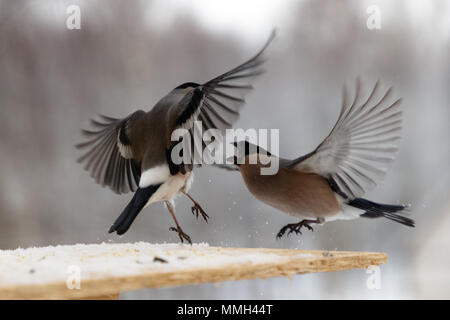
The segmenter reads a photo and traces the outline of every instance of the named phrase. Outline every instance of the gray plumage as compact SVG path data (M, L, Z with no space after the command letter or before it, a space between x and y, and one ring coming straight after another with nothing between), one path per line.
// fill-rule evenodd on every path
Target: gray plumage
M179 127L193 131L193 121L197 120L201 121L204 129L218 129L223 130L231 127L238 118L241 106L245 103L244 96L253 88L252 83L257 76L263 73L262 65L265 61L263 53L274 37L273 32L265 45L256 55L244 63L221 75L203 84L188 82L174 89L164 97L149 111L139 110L124 118L120 119L100 115L101 120L91 120L94 130L82 130L88 141L81 143L76 146L86 151L78 160L97 182L119 194L136 191L137 193L110 231L125 232L140 210L147 204L158 201L165 201L180 231L173 212L173 197L180 193L186 194L192 182L192 165L183 163L176 165L171 162L170 151L174 143L170 140L172 132ZM200 211L206 220L207 216L194 200L188 195L198 208L196 212ZM181 241L188 238L179 232ZM118 226L126 221L126 226ZM133 219L124 219L124 215ZM148 198L145 202L141 198Z
M188 86L174 89L164 97L148 112L139 110L124 118L119 119L101 115L101 121L91 120L94 130L83 130L83 134L90 140L77 145L77 148L87 150L84 155L79 158L78 162L85 163L85 168L97 182L103 186L107 186L119 194L134 191L139 183L140 172L156 165L163 164L166 160L165 150L171 145L170 138L172 131L178 127L185 127L190 128L193 120L202 120L205 129L213 128L222 129L230 128L237 119L241 106L245 103L244 95L253 88L251 84L255 77L263 73L262 65L265 61L262 54L274 37L273 33L260 52L248 61L229 71L201 85L193 83ZM202 103L192 105L192 97L199 92L202 96ZM189 113L195 117L185 117ZM128 152L122 151L129 148ZM181 119L185 121L176 122Z

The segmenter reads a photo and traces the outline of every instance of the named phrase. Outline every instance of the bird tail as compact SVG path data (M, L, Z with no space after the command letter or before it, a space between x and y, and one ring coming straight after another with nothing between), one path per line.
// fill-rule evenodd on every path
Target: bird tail
M415 221L407 217L397 214L397 212L404 213L408 207L403 205L395 205L381 204L377 203L361 198L356 198L348 202L348 206L349 205L359 209L365 210L365 213L361 214L360 217L372 218L376 218L383 217L410 227L415 227Z
M129 203L120 215L113 224L107 233L117 232L118 236L124 234L129 228L137 216L144 207L152 195L159 188L160 184L158 185L152 185L148 187L144 188L138 188L133 197Z

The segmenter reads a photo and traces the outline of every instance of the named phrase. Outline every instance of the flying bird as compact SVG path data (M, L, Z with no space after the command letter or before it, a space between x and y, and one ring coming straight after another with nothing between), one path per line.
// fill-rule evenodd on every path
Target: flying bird
M410 227L415 227L415 221L403 215L408 206L375 203L361 197L376 184L376 180L385 174L387 164L393 161L398 150L397 143L400 138L402 118L401 99L392 99L392 87L380 95L380 86L378 80L368 95L363 98L360 82L358 78L354 100L349 103L345 86L343 92L343 101L338 119L330 133L314 151L292 160L279 158L259 146L247 141L233 142L238 152L233 158L234 166L241 174L249 191L259 200L287 214L300 219L300 221L285 225L277 234L278 239L287 232L301 234L302 226L312 231L312 224L322 224L329 221L362 217L367 218L386 218ZM272 175L262 175L260 170L273 160L278 160L278 171Z
M198 217L200 213L207 223L208 215L188 193L193 181L193 164L184 162L178 164L171 158L171 151L178 141L171 141L172 132L180 127L193 131L194 121L200 121L203 129L215 129L224 130L231 127L238 117L241 107L245 102L244 97L252 88L252 81L263 72L262 65L266 60L263 54L275 35L273 31L268 40L260 51L248 61L213 79L202 84L191 82L181 84L166 95L149 111L139 110L121 119L100 115L101 120L91 120L94 130L82 130L88 141L76 145L78 148L87 150L77 161L85 164L84 167L98 183L111 189L119 195L131 191L135 192L131 200L111 227L109 233L115 232L120 235L126 232L142 209L152 203L161 201L165 203L175 223L169 230L177 232L181 242L185 241L192 243L190 237L182 230L175 216L174 199L177 195L184 194L193 202L192 212Z

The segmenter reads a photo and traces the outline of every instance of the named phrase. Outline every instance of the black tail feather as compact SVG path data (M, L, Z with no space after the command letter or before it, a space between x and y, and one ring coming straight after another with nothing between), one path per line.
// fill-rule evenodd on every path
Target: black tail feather
M359 216L361 217L372 218L376 218L383 217L410 227L415 227L415 221L407 217L397 214L396 212L404 212L409 207L402 205L394 205L380 204L361 198L355 198L347 203L352 206L367 211Z
M153 193L159 188L160 184L158 185L152 185L148 187L144 188L138 188L133 197L129 203L111 227L107 233L111 233L116 231L118 235L124 234L129 228L137 216L146 204Z

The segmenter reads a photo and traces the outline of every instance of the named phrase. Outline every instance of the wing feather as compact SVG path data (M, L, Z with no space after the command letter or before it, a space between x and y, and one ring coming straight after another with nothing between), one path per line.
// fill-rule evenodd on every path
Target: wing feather
M125 193L136 190L139 183L141 169L139 161L133 158L132 149L132 144L128 145L130 142L127 136L126 132L130 130L136 120L146 113L140 110L125 118L121 119L100 115L101 120L91 119L91 125L98 130L82 130L83 135L89 140L76 145L77 148L87 150L77 161L85 164L83 169L87 170L95 181L103 186L107 186L118 194Z
M230 128L238 118L241 108L245 103L245 97L253 88L252 84L255 78L264 72L262 66L266 60L263 56L264 52L275 36L274 30L261 50L254 56L246 62L215 78L194 88L185 95L178 104L173 106L176 115L175 128L182 127L189 129L193 140L194 121L201 121L203 131L210 129L219 129L224 133L225 129ZM201 149L193 150L197 144L191 143L193 154L202 154L207 157L212 155L203 152L205 145L203 142Z
M380 96L380 85L378 81L364 100L362 96L361 84L358 78L356 85L355 96L351 103L348 102L347 92L344 86L343 100L338 119L330 133L318 147L311 154L293 160L288 166L301 171L311 171L327 177L338 193L348 199L352 199L364 195L368 190L376 185L376 180L380 178L385 174L388 164L393 161L398 150L396 143L401 137L402 113L400 109L401 99L392 101L392 87Z

